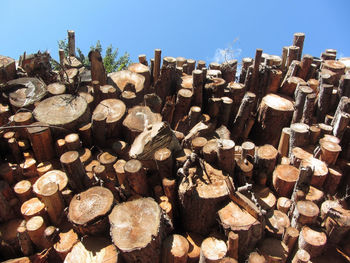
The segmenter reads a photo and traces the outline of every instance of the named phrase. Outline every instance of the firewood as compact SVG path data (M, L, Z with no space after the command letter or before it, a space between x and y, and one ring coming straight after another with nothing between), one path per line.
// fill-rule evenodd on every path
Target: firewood
M79 192L83 190L85 188L83 184L84 178L86 175L83 165L80 160L78 151L69 151L60 156L60 160L61 164L69 179L69 183L73 190L79 191Z
M147 180L146 175L146 173L140 161L136 159L132 159L125 163L124 169L127 177L126 176L129 185L132 190L137 194L144 196L148 196L149 192Z
M107 230L108 226L107 222L107 216L111 210L114 202L114 197L110 190L103 187L95 186L79 194L75 195L69 205L68 219L74 226L77 231L83 235L86 234L96 234L103 233Z
M56 83L52 83L47 86L47 89L50 97L51 96L60 95L66 93L66 87L65 85L58 82L54 82Z
M350 95L350 74L348 73L344 75L343 75L340 80L338 90L338 95L341 99L344 96L349 97Z
M329 241L335 244L339 244L341 242L340 241L344 240L350 229L350 210L348 210L338 206L329 209L323 222L323 225Z
M248 69L253 63L253 59L248 57L242 59L242 67L239 79L239 83L245 83L245 81Z
M260 185L254 185L252 189L259 205L261 206L261 208L267 211L271 211L275 209L277 201L276 197L271 190L267 187Z
M235 162L234 158L235 152L235 145L234 141L225 139L221 140L219 140L218 145L218 155L217 160L218 158L218 163L222 170L223 171L231 175L232 176L234 172Z
M321 84L319 89L320 89L317 106L317 120L320 122L322 122L329 111L330 107L332 93L333 89L333 85L325 84Z
M267 263L267 261L264 256L263 256L256 252L252 252L252 254L251 252L248 259L248 263Z
M14 137L12 137L7 140L7 143L10 150L11 154L16 162L18 163L22 163L23 159L23 155L20 149L18 144L18 140Z
M75 97L71 95L67 94L63 94L48 98L40 102L35 108L33 112L34 118L38 121L49 125L62 127L62 129L54 129L54 133L61 133L66 134L70 131L77 130L83 123L87 123L90 118L90 114L88 106L86 100L80 96Z
M28 220L33 217L37 216L41 216L42 218L47 219L47 213L45 210L45 204L35 197L33 197L22 204L21 209L21 213L24 219Z
M298 86L295 91L295 106L294 104L295 109L293 114L292 123L296 123L301 121L304 107L307 95L312 94L313 92L313 91L310 87L306 86Z
M22 258L10 259L2 262L5 263L31 263L32 261L27 257L20 257Z
M196 69L198 70L193 70L192 74L193 82L194 103L195 106L202 107L203 99L203 85L204 81L203 78L203 74L202 70Z
M291 155L292 149L295 147L301 147L306 146L309 140L309 126L303 123L294 123L289 127L291 128L290 132L289 151L289 155Z
M286 214L287 214L290 209L291 205L291 200L289 198L283 197L279 197L277 201L277 209L282 212Z
M26 228L29 236L33 243L40 249L45 249L50 248L51 244L48 240L44 238L44 232L46 228L46 225L43 218L40 216L34 216L29 219L26 223Z
M304 43L305 35L304 33L295 33L293 39L293 45L299 47L299 51L296 59L299 60L300 60L302 54L303 48Z
M126 161L122 159L120 159L113 165L114 171L115 169L116 177L117 175L119 185L124 185L126 182L126 176L124 168Z
M19 226L17 229L17 236L19 244L21 248L21 252L26 256L29 256L33 254L33 245L31 240L28 234L27 230L25 226Z
M289 147L289 143L291 130L289 127L284 127L282 130L280 140L279 139L278 151L281 156L288 156Z
M343 75L345 72L345 66L342 62L334 60L325 60L322 64L322 69L327 69L335 73L336 74L334 84L335 85L337 86L339 82L341 75Z
M323 201L325 196L323 191L320 190L312 186L310 186L309 191L306 196L305 199L306 200L311 201L320 206Z
M42 162L37 165L37 173L39 177L40 177L46 173L50 171L54 168L52 163L47 161L46 162Z
M41 190L45 185L50 183L54 183L58 185L58 190L62 192L63 191L68 188L67 187L68 183L68 179L67 174L60 170L51 170L40 177L33 185L33 192L40 195Z
M160 177L163 178L168 177L172 177L173 169L173 159L171 151L167 148L161 148L154 153L154 158L156 162L157 167L159 172Z
M73 263L79 261L86 262L107 263L105 262L112 263L119 263L119 255L115 247L108 239L101 237L84 237L83 239L74 245L73 249L69 252L65 258L64 263Z
M350 120L350 114L341 112L343 113L338 114L337 117L337 118L334 123L333 132L334 136L335 136L341 139L346 130Z
M296 182L297 182L299 175L299 170L296 168L290 165L278 165L275 169L273 173L273 184L274 188L278 195L279 196L290 197L294 188Z
M261 176L266 176L269 182L271 181L272 177L271 177L276 164L278 152L272 145L267 144L262 146L261 146L256 150L255 157L255 163L254 168L256 169L257 173L256 177L258 181Z
M314 229L307 226L304 226L300 232L299 238L298 241L298 245L299 249L303 249L309 253L311 258L317 257L317 256L321 255L325 248L327 241L327 235L323 232L319 230Z
M128 69L129 71L137 73L145 77L144 87L145 91L145 93L149 93L150 89L151 80L151 76L150 69L146 66L148 65L144 65L140 62L141 63L135 63L129 66ZM147 61L146 62L147 64Z
M161 250L162 240L167 233L166 222L157 203L152 198L142 198L131 201L129 201L116 205L109 216L109 220L111 227L110 233L114 244L119 250L125 262L160 262L161 258ZM136 232L130 231L125 231L128 229L140 229Z
M69 231L64 231L60 233L59 234L59 240L55 243L53 247L58 256L64 261L68 253L70 253L73 248L75 244L79 242L78 237L78 236L74 230L72 229L67 230Z
M57 226L61 221L61 217L63 212L64 206L64 202L56 182L52 182L46 184L42 186L37 194L40 196L42 201L45 205L47 209L47 212L52 223Z
M234 259L238 260L238 251L239 239L239 235L231 231L228 235L227 248L227 256L228 256Z
M292 263L308 263L310 259L310 255L307 251L303 249L299 249L296 253L292 261Z
M227 83L234 82L235 80L236 73L237 67L237 60L235 59L227 61L223 62L220 66L220 69L222 73L223 78Z
M223 97L221 98L222 102L221 109L219 114L220 114L219 120L219 124L226 126L228 126L231 116L232 108L233 104L233 100L231 98L227 97Z
M303 108L302 118L301 119L304 123L309 125L312 124L313 114L315 106L316 95L315 93L311 93L306 96L305 101Z
M227 247L224 241L217 239L213 237L209 237L205 239L204 239L201 245L201 247L199 263L209 263L220 262L219 260L224 258L227 252Z
M310 55L304 55L301 61L299 73L298 71L298 77L299 77L307 81L308 74L310 70L311 65L313 61L313 57Z
M225 177L220 170L214 168L204 161L203 165L189 168L188 172L182 180L178 187L179 203L180 212L183 226L188 231L199 233L201 234L208 233L210 227L215 224L215 214L221 202L227 200L228 194L225 181Z
M246 210L242 209L236 204L233 202L231 202L223 208L218 211L218 214L220 219L220 223L223 227L226 232L233 231L238 234L239 238L238 251L238 255L240 259L249 251L253 249L258 241L262 236L263 232L262 225L258 220L249 214Z
M172 121L172 127L176 128L178 124L178 123L188 112L190 108L192 98L193 94L190 90L184 89L180 89L177 94L177 99L176 101L175 108Z
M343 178L343 172L339 169L340 168L335 166L332 166L328 167L328 174L324 184L324 187L325 193L332 195L336 194L336 191L340 183L342 176Z
M248 182L252 182L253 172L253 164L246 159L238 158L240 159L236 159L235 173L236 175L238 185L244 185L246 181Z
M283 128L289 126L290 120L291 120L294 108L293 107L293 103L289 99L280 96L276 94L267 94L262 100L259 107L257 121L254 126L252 132L255 139L255 144L260 145L266 143L270 144L277 148L277 146L281 132Z
M300 229L304 226L307 225L311 225L316 223L316 220L319 213L319 209L317 205L314 203L310 201L298 201L296 204L291 222L291 226L295 227L295 228Z
M162 262L167 263L186 263L187 261L188 256L189 244L186 238L182 236L177 234L172 234L174 235L171 235L165 239L162 245Z
M266 227L267 235L271 237L275 237L276 238L281 239L283 234L285 231L290 225L290 221L287 215L284 213L278 210L274 210L271 216L268 217L266 221Z
M338 144L328 141L321 141L320 139L320 144L321 152L320 159L329 165L334 165L336 161L341 150L341 148Z
M4 56L0 55L0 83L4 83L15 78L16 76L16 64L15 60L9 57Z
M32 198L33 197L32 186L31 182L28 180L20 180L14 187L14 191L16 195L22 203Z

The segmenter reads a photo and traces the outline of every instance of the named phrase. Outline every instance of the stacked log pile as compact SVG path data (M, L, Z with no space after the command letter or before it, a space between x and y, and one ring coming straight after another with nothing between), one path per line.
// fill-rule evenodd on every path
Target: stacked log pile
M158 48L149 64L144 54L139 56L139 62L122 71L106 74L99 51L90 51L91 69L84 68L75 56L75 31L68 31L69 57L60 49L60 68L57 72L50 69L47 52L22 56L18 68L11 58L0 56L0 81L1 85L0 124L1 161L0 170L0 259L8 262L127 262L323 262L329 258L338 263L350 260L350 176L350 81L350 73L342 62L336 59L336 50L328 49L318 58L302 53L305 34L296 32L292 46L283 47L281 56L264 54L259 48L253 58L243 58L241 73L237 76L237 60L209 64L191 59L164 57Z

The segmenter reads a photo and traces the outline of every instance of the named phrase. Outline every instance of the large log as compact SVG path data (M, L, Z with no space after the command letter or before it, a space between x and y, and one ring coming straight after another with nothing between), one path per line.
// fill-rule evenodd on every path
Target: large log
M75 195L69 205L68 220L73 224L77 231L83 235L86 234L97 234L104 233L108 228L108 221L107 216L111 210L114 202L114 198L112 192L106 188L97 186L95 186L79 194Z
M110 234L115 245L119 250L124 261L128 263L137 262L160 262L161 258L161 250L162 242L167 233L167 227L165 219L158 204L151 198L141 198L116 205L109 216L109 221L111 226L110 230Z
M267 94L262 100L259 107L257 121L256 121L252 131L251 136L254 140L255 144L259 145L268 143L276 147L278 143L282 128L289 126L292 116L294 110L293 103L288 99L284 97L280 96L276 94Z

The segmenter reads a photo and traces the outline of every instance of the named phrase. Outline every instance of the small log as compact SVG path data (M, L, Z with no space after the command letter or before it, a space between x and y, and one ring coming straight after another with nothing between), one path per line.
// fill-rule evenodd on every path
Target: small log
M39 177L40 177L46 173L52 170L53 170L53 164L49 162L42 162L37 165L37 172Z
M332 93L333 89L333 85L325 84L321 84L319 90L320 90L319 93L317 105L317 119L319 122L323 122L327 113L328 113L330 109Z
M250 253L248 258L247 261L249 263L267 263L267 261L264 256L259 254L259 253L255 251L251 253Z
M29 259L31 258L25 257L20 257L22 258L10 259L2 262L5 263L29 263L33 262Z
M299 230L291 226L287 228L283 235L283 239L282 240L283 242L288 248L289 253L292 253L294 249L296 243L297 243L299 235Z
M278 165L275 169L273 173L273 186L279 197L283 196L284 197L290 197L293 191L296 182L297 182L299 175L299 170L293 166L289 165Z
M44 185L40 188L40 193L36 193L40 195L42 201L45 205L47 209L47 212L52 223L57 226L59 225L61 221L61 217L63 213L64 207L64 202L56 182L52 182Z
M238 251L238 255L240 259L244 257L248 251L252 250L255 246L257 242L261 239L263 232L262 224L245 210L240 208L236 203L231 202L223 208L218 211L218 214L220 219L220 223L224 228L225 232L233 231L238 234L239 238Z
M170 177L171 179L173 172L173 159L171 151L167 148L161 148L155 152L154 157L159 173L159 174L161 178Z
M106 215L108 215L112 208L114 202L114 198L112 192L106 188L98 186L94 186L79 194L75 195L69 205L68 215L68 219L73 225L78 232L83 235L88 234L99 234L103 233L107 230L108 226L108 221Z
M279 141L278 150L279 154L284 157L288 156L289 148L289 143L291 130L289 127L285 127L282 129L281 136Z
M292 263L307 263L311 261L309 261L310 259L310 255L307 251L303 249L299 249L296 253L292 260Z
M272 145L267 144L262 146L261 146L257 149L254 162L255 164L254 168L255 168L257 172L256 177L257 179L261 177L263 173L265 175L269 182L271 182L272 176L277 160L278 152Z
M177 98L175 106L175 108L172 121L172 127L174 127L176 129L177 126L179 121L187 114L190 108L193 94L190 90L184 89L180 89L177 94Z
M96 48L95 50L91 50L88 55L89 60L91 64L91 77L92 81L99 81L100 85L106 85L107 83L107 77L106 72L104 67L102 58L100 53Z
M240 75L239 79L239 83L245 83L245 81L247 73L249 67L252 66L253 62L253 59L248 57L242 59L242 66Z
M140 161L135 159L132 159L125 163L124 169L125 171L127 180L130 187L135 193L140 195L143 196L147 196L149 192L148 187L148 185L145 171Z
M31 112L19 112L14 115L13 120L14 121L16 126L25 126L31 124L33 121L33 116ZM16 138L28 138L28 134L26 129L24 128L22 128L17 130Z
M51 96L60 95L66 93L66 86L64 84L57 82L53 83L52 83L47 86L47 89L50 97Z
M110 234L114 244L119 250L125 262L161 262L161 250L162 240L165 236L167 231L166 222L159 206L152 198L140 198L132 201L129 201L116 205L109 216L109 220L111 227ZM128 229L137 229L140 231L128 231Z
M290 199L285 197L279 197L277 201L277 209L282 212L286 214L287 214L290 209L290 208L292 204Z
M28 178L32 178L37 177L37 168L36 163L37 163L35 159L31 157L27 157L29 158L25 158L23 162L19 164L20 170L20 171L24 177Z
M309 127L307 124L301 123L292 123L290 127L291 131L290 132L289 151L289 155L290 157L293 148L298 147L302 147L307 145L309 141Z
M54 183L58 185L58 190L61 192L67 189L68 182L68 178L66 173L60 170L51 170L46 173L36 180L36 181L33 185L33 192L36 194L40 195L40 191L41 192L43 187L47 184Z
M324 192L312 186L310 186L309 191L305 197L305 200L311 201L320 206L324 199Z
M238 158L240 159L236 159L235 173L238 180L235 182L240 186L241 186L245 184L245 182L252 182L253 172L253 164L246 159Z
M252 137L257 145L265 144L265 143L273 145L274 147L278 147L277 146L281 132L283 128L289 126L292 115L294 110L293 103L288 99L280 96L276 94L267 94L262 100L259 107L257 121L256 121L252 131Z
M177 234L173 234L168 237L163 241L162 248L162 261L160 262L167 263L186 263L188 257L189 243L186 238L182 236Z
M74 57L75 55L75 31L71 30L69 30L67 31L68 35L68 55Z
M350 97L350 74L348 73L344 75L343 75L340 80L338 90L338 94L339 98L346 97Z
M325 163L329 165L333 165L335 164L339 154L340 153L342 149L341 149L340 145L337 144L329 141L320 140L320 145L321 151L320 160L325 162Z
M239 235L231 231L232 232L229 232L227 244L227 256L229 256L231 258L238 260L238 253L239 239Z
M314 203L310 201L298 201L296 204L291 222L291 226L300 229L304 226L306 225L310 225L315 224L319 213L319 210L318 206Z
M343 173L339 167L331 166L329 167L328 168L328 174L325 181L324 185L324 189L325 193L332 195L335 195L337 191L337 189L340 183L342 176L343 178Z
M25 256L29 256L33 254L33 245L31 240L28 234L27 230L25 226L19 226L17 229L17 236L21 251Z
M195 106L202 107L203 99L203 85L204 81L203 78L203 74L202 70L196 69L198 70L193 70L192 74L193 82L194 103Z
M305 101L303 108L303 111L301 121L308 125L312 124L313 118L313 114L315 106L316 95L315 93L311 93L306 96Z
M14 191L21 203L23 203L33 197L32 186L31 182L28 180L20 180L14 187Z
M16 64L15 60L9 57L4 56L0 55L0 83L5 83L10 80L14 79L16 76Z
M307 96L308 95L313 93L313 91L310 87L306 86L298 86L295 91L295 102L294 107L295 109L293 114L292 123L296 123L301 121L304 107L306 98Z
M231 60L230 60L223 62L220 66L220 71L221 69L223 79L228 83L233 82L235 82L237 67L237 60L235 59Z
M277 92L279 88L282 77L282 71L278 69L271 69L269 74L269 78L268 85L266 91L267 95L269 93L277 93Z
M42 250L51 247L52 244L46 239L44 237L44 232L46 228L46 225L43 218L40 216L35 216L31 218L26 222L26 226L27 232L29 236L32 241L38 248Z
M333 131L333 135L341 139L343 136L343 135L345 132L350 121L350 114L346 113L341 113L337 115L337 118L334 123Z
M158 79L160 74L161 57L161 49L155 49L154 61L153 74L153 81L155 84Z
M116 263L120 262L119 257L117 250L110 240L102 237L84 237L83 239L74 245L73 249L69 252L65 258L64 262L69 263L73 263L78 261L84 262L107 263L105 262L112 263Z
M325 60L322 64L322 69L327 69L335 73L335 76L333 84L337 86L341 77L345 72L345 65L340 61L334 60L336 59L332 59L330 60Z
M350 217L350 210L348 210L338 206L329 209L327 214L323 222L329 242L333 243L334 244L339 244L342 240L346 239L346 237L348 234L350 229L350 225L349 221Z
M47 161L53 159L55 156L51 132L49 127L47 127L44 123L36 122L31 125L31 127L27 128L27 130L31 144L36 160L39 162Z
M218 163L222 170L232 176L233 176L235 165L235 158L234 160L235 152L235 144L233 140L222 139L224 140L219 140L218 145L218 155L217 160L218 158Z
M201 247L199 263L209 263L220 262L219 260L224 258L227 252L227 247L224 241L217 239L213 237L209 237L205 239L204 239L201 245Z
M305 37L305 33L295 33L293 39L293 46L295 46L299 47L298 54L296 58L298 60L302 59L301 58L302 53L303 49L304 41Z
M63 168L69 179L69 183L73 190L80 191L84 190L85 186L84 188L83 182L86 175L83 165L80 160L78 151L69 151L60 156L60 161L61 163Z
M310 70L311 65L313 62L313 57L310 55L304 55L301 61L300 68L300 70L298 72L298 77L299 77L307 81L308 74Z
M325 248L327 241L327 236L325 233L315 229L313 229L307 226L304 226L300 232L298 243L299 249L303 249L308 252L311 258L317 257L317 256L321 255Z
M228 94L224 94L234 101L232 103L232 110L231 112L232 116L232 120L230 121L234 121L235 116L236 116L243 98L245 93L245 89L244 85L240 83L230 82L229 84L228 82L226 89L229 91Z
M24 219L28 220L33 217L38 216L40 216L46 219L47 218L47 214L45 210L45 204L35 197L33 197L22 204L21 209L21 213Z
M271 216L268 217L266 223L266 227L267 235L271 237L275 237L276 238L281 239L283 234L284 234L286 229L290 226L290 221L287 215L284 213L278 210L274 210Z
M286 262L288 255L289 251L287 246L283 242L278 239L272 238L264 238L258 248L260 253L266 258L267 262L283 262L281 263Z
M79 242L78 236L76 232L72 229L67 230L69 231L63 231L60 233L59 234L59 240L55 243L53 247L58 256L63 260L65 260L65 259L69 252L70 253L73 248L75 244Z

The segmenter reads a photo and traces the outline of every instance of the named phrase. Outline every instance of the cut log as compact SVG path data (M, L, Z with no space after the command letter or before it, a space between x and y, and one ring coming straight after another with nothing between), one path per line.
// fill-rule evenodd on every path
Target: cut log
M165 239L162 245L162 261L160 262L167 263L185 263L187 262L189 247L189 243L186 238L182 236L177 234L174 234L169 236L169 237Z
M0 83L5 83L10 80L14 79L16 76L16 64L15 60L9 57L4 56L0 55Z
M188 257L187 262L190 263L196 263L199 261L200 253L200 247L202 243L203 239L203 237L197 234L193 233L187 233L187 235L186 237L189 243Z
M58 126L62 129L57 129L53 128L54 135L59 134L67 134L71 132L77 131L80 126L90 121L90 112L86 101L83 97L79 96L74 97L73 95L65 94L51 97L40 102L34 109L33 114L36 120L40 122L45 123L51 126Z
M161 115L152 112L149 107L143 106L136 106L131 109L130 108L126 117L123 122L124 134L128 143L132 143L138 135L144 131L148 126L156 123L161 122Z
M239 239L239 235L231 231L228 235L227 248L227 256L236 260L238 260L238 253Z
M307 263L311 261L309 261L310 259L310 255L307 251L303 249L299 249L296 253L292 261L292 263Z
M327 241L327 235L323 232L319 230L314 229L307 226L304 226L300 232L298 243L299 249L303 249L308 252L311 258L317 257L317 256L321 255L325 248Z
M235 158L234 160L235 152L235 144L233 140L232 140L222 139L224 140L219 140L218 145L218 164L222 171L223 171L227 173L232 176L233 176L235 164Z
M180 89L177 94L177 99L176 101L175 108L172 121L172 127L176 128L178 124L178 123L189 111L193 94L190 90L184 89Z
M319 93L317 105L317 118L318 122L323 122L325 118L326 114L328 114L328 113L330 109L332 93L333 89L333 85L325 84L321 84L319 90L320 90Z
M316 95L315 93L311 93L306 96L301 120L306 124L311 125L313 121L313 114L315 106Z
M284 197L280 197L279 199L278 197L277 204L277 209L282 212L286 214L287 214L290 209L290 208L292 204L291 200L288 198Z
M259 248L259 252L266 258L267 262L279 263L279 262L283 263L286 262L288 255L289 251L287 246L281 241L277 239L273 238L266 238L262 240L262 241L258 248Z
M213 237L209 237L205 239L204 239L201 245L201 247L199 263L210 263L221 262L220 260L224 258L227 252L227 247L224 241L217 239Z
M60 170L51 170L43 175L39 178L36 181L33 186L33 192L40 195L40 193L45 185L50 183L54 183L58 185L58 188L60 192L64 191L67 187L68 183L68 179L67 174Z
M33 245L31 240L28 234L27 230L25 226L19 226L17 229L17 236L19 244L21 248L21 252L26 256L29 256L33 254Z
M214 225L216 221L215 218L215 214L222 202L228 199L228 192L225 181L225 177L220 170L215 169L210 165L204 161L204 169L197 167L193 167L189 169L188 179L184 178L181 182L178 189L181 216L182 224L187 231L203 234L204 233L208 233L210 227Z
M271 237L275 237L276 238L281 239L286 230L290 225L290 221L287 215L284 213L278 210L274 210L271 216L267 218L266 223L266 227L267 235Z
M46 228L46 225L43 218L40 216L35 216L31 218L26 222L26 228L29 236L32 241L40 250L47 249L52 245L44 236L44 232Z
M167 148L161 148L155 152L154 157L159 173L160 177L163 178L167 177L172 178L173 170L173 161L172 152Z
M10 259L2 262L5 263L31 263L32 261L27 257L20 257L22 258Z
M145 94L150 93L151 75L149 67L140 63L133 63L135 64L131 64L128 68L129 71L140 74L140 75L144 76L145 80L144 85ZM147 64L147 61L146 62Z
M85 237L76 244L75 244L71 252L67 254L66 259L65 257L64 263L86 262L103 263L116 263L120 262L119 257L117 250L113 244L107 239L102 237Z
M60 95L66 93L66 86L64 84L57 82L53 83L52 83L47 86L47 90L50 96Z
M324 186L325 193L332 195L335 195L340 182L342 177L343 177L343 173L339 167L331 166L329 167L328 168L328 173Z
M47 218L47 214L45 210L45 204L35 197L33 197L22 204L21 209L21 213L24 219L25 217L26 221L35 216L40 216L46 219Z
M34 152L35 157L38 162L48 161L54 158L55 157L55 153L53 145L52 137L50 128L45 124L39 122L35 122L27 128L27 133L28 133L32 148Z
M330 242L334 244L338 244L347 237L350 229L350 210L345 209L342 207L337 206L329 209L327 215L324 220L323 225L325 228L327 236Z
M306 86L298 86L295 91L295 103L294 105L295 109L293 114L292 123L296 123L301 121L304 107L307 95L312 94L313 92L313 91L310 87Z
M14 191L16 195L22 203L32 198L33 197L32 186L31 182L28 180L20 180L14 187Z
M313 158L311 158L309 159L302 160L301 165L302 167L306 167L307 166L314 170L313 171L313 172L311 180L311 185L313 186L321 189L326 179L328 173L328 169L326 163L317 159Z
M290 159L290 164L297 168L299 167L302 160L307 160L312 158L313 157L312 154L299 147L294 147L291 152Z
M89 60L91 64L91 77L92 81L99 81L100 85L106 85L107 83L107 78L105 69L103 63L102 58L100 53L96 48L95 50L91 50L88 55Z
M59 240L55 243L53 247L58 256L64 261L68 253L70 253L73 248L75 244L79 242L78 236L76 232L75 233L73 229L71 229L67 231L61 231L63 232L59 233Z
M247 212L246 210L242 209L236 204L233 202L231 202L223 208L218 211L220 222L224 229L226 233L232 231L238 234L239 238L238 251L238 255L240 259L244 258L247 252L251 251L255 246L257 242L261 239L263 232L263 227L261 223Z
M310 186L309 191L306 196L305 199L306 200L311 201L320 206L323 201L325 196L323 191L320 190L312 186Z
M281 87L279 91L283 94L290 97L294 97L293 96L297 87L298 86L306 86L307 84L304 80L298 77L292 76L290 76L283 82Z
M281 136L279 141L278 150L279 154L284 157L288 156L289 148L289 143L291 130L289 127L285 127L282 129Z
M147 180L146 175L146 173L140 161L136 159L132 159L125 163L124 169L126 174L126 178L129 185L132 190L137 194L143 196L147 196L149 193Z
M254 168L255 168L257 172L256 177L259 180L260 177L266 177L269 182L271 182L272 178L272 174L274 170L276 164L278 153L278 151L272 145L266 144L267 145L259 146L257 150L255 156L255 164Z
M194 101L193 103L195 106L202 107L203 101L203 83L205 82L203 78L203 74L202 70L196 69L198 70L193 70L192 73L193 85Z
M161 249L162 241L165 237L167 231L166 222L159 206L152 198L141 198L131 201L129 201L116 205L109 216L109 220L111 227L110 232L113 242L120 252L125 262L160 262L161 258Z
M302 147L307 145L309 141L309 127L307 124L301 123L294 123L290 125L291 133L290 131L289 151L289 155L290 157L293 148L296 147Z
M263 209L267 211L271 211L275 209L277 200L276 197L271 190L267 187L259 185L254 185L252 189L252 190L254 193L258 203L261 207Z
M279 197L283 196L284 197L290 197L293 191L296 182L297 182L299 175L299 170L293 166L289 165L278 165L274 171L273 174L273 186Z
M267 261L263 255L261 255L257 252L254 252L250 253L248 258L247 261L249 263L267 263Z
M333 165L335 164L339 154L340 153L342 149L341 148L338 144L328 141L320 140L320 145L321 151L320 160L325 162L325 163L329 165Z
M117 95L121 95L123 91L131 91L135 93L137 98L136 99L137 103L141 102L143 100L145 83L145 77L140 74L127 70L121 70L123 71L114 72L109 74L108 77L108 83L117 89Z
M107 216L111 210L114 202L114 197L112 193L109 189L99 186L95 186L90 188L82 193L75 195L70 203L69 208L68 215L68 219L74 226L79 233L83 235L86 234L98 234L103 233L107 230L108 226L108 221Z
M84 190L84 184L83 186L84 179L86 175L83 165L80 160L78 151L68 151L61 155L60 160L61 163L63 168L67 175L69 180L69 183L73 190L80 191Z
M154 61L153 74L153 83L156 83L157 79L158 80L160 73L161 57L161 49L155 49Z
M254 126L251 135L254 140L255 144L259 145L267 143L277 147L280 135L283 128L289 126L292 115L294 110L293 103L289 99L280 96L276 94L267 94L262 100L259 107L257 121Z
M319 210L318 206L314 203L310 201L298 201L296 204L291 222L291 226L300 229L304 226L307 225L311 225L315 224L316 221L319 214Z

